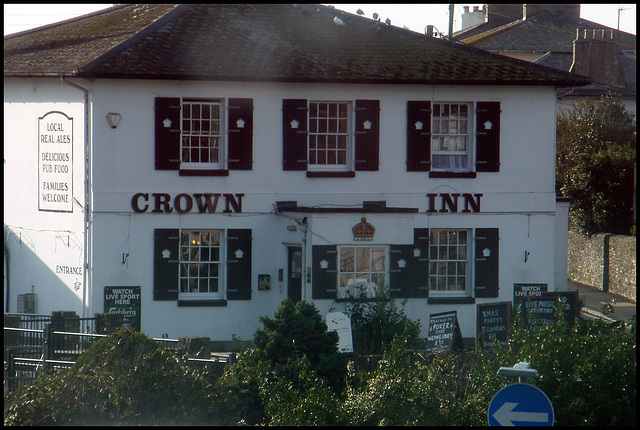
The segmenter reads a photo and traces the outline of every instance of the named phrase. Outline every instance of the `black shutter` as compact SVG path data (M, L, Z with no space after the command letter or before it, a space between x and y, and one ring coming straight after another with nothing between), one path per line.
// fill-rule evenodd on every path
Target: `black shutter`
M431 159L431 101L407 101L407 171L430 171Z
M228 166L229 170L252 170L253 156L252 146L253 142L253 99L247 98L229 98L228 115Z
M429 230L421 228L414 230L414 244L408 245L390 245L390 296L394 298L424 298L428 297L428 266L429 262L428 255L428 250ZM404 268L399 263L402 259L404 262Z
M476 139L477 143L476 156L476 171L481 172L498 172L500 164L500 102L478 102L477 105Z
M378 171L379 167L379 138L380 104L379 100L356 100L355 109L355 171ZM365 128L365 122L368 122L369 128Z
M227 300L251 300L252 259L252 244L251 229L229 229L227 232Z
M312 299L337 299L337 284L338 280L337 265L337 246L333 245L314 245L312 248L312 269L313 275L312 282ZM327 267L323 269L323 261L327 261Z
M307 115L308 109L307 100L301 99L283 99L283 170L306 170L308 162L307 157L307 140L308 136L307 123ZM293 121L297 122L296 127L292 126Z
M495 228L477 228L475 234L475 297L498 297L499 291L499 229Z
M178 300L178 280L179 260L179 229L154 229L154 273L153 296L154 300Z
M155 170L178 170L180 165L180 148L181 126L181 107L180 98L167 98L159 97L155 99Z

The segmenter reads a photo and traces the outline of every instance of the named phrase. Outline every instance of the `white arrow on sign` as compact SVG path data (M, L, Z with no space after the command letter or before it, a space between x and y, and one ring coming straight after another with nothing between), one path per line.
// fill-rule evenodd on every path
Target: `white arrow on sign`
M514 426L513 421L523 422L544 423L548 421L548 413L522 412L514 412L513 410L519 403L514 403L506 402L493 414L493 418L502 426Z

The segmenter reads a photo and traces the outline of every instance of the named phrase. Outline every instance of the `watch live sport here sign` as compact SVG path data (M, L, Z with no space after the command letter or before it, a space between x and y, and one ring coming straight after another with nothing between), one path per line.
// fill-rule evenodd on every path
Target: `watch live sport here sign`
M539 389L528 384L519 383L507 386L502 389L495 395L490 404L488 411L488 417L489 425L494 426L553 426L555 417L553 407L549 399L545 393Z
M106 286L104 290L104 313L118 313L123 315L124 325L129 326L136 331L140 331L141 323L141 295L139 286L127 286L123 287L117 286Z

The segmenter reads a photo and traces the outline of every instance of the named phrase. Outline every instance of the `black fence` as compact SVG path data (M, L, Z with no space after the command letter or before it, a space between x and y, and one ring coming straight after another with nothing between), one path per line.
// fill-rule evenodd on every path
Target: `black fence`
M122 315L96 314L91 318L80 318L73 312L53 312L52 315L4 314L4 386L11 390L31 383L41 371L66 369L72 366L81 354L98 340L122 327ZM186 338L176 339L152 338L163 347L173 351L178 356L184 358L186 363L204 370L220 371L235 360L235 353L212 353L206 349L192 350L191 341L203 338Z

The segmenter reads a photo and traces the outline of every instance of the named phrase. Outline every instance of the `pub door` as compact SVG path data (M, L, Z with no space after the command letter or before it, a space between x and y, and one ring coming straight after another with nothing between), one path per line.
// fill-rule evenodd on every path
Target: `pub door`
M288 290L287 295L289 299L296 303L300 301L302 297L302 248L299 246L288 246L288 269L287 282Z

